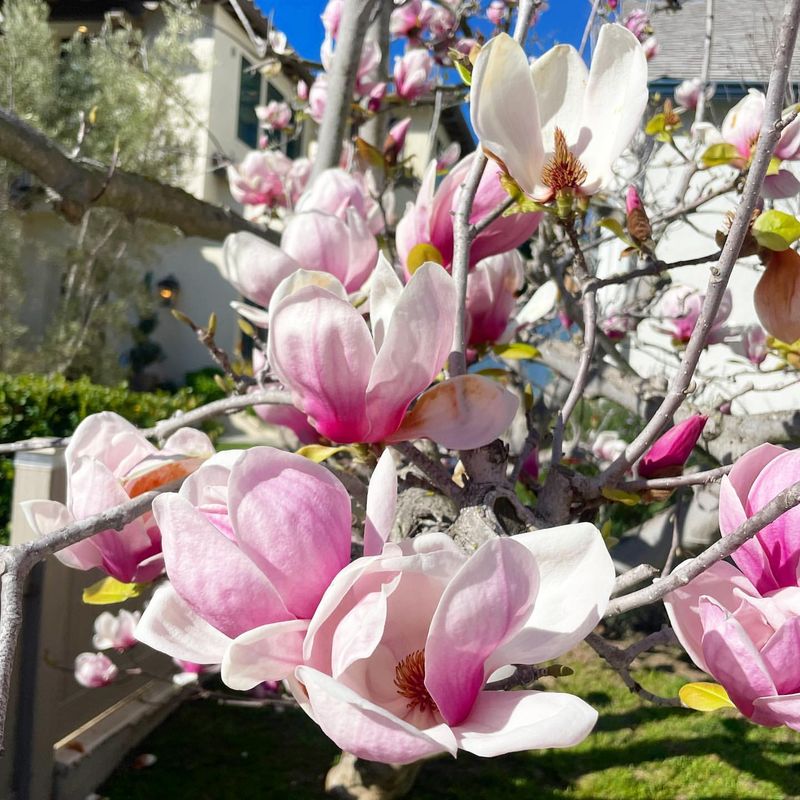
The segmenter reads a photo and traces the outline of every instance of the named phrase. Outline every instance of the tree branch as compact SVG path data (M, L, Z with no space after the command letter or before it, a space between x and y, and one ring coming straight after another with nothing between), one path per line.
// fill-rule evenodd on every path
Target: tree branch
M220 241L231 233L244 230L276 242L275 235L248 221L233 211L199 200L185 191L136 174L115 170L110 176L108 167L66 155L58 144L4 108L0 108L0 157L18 165L34 175L60 197L59 211L70 221L78 221L89 207L95 206L111 208L131 216L144 218L180 229L187 236L199 236Z

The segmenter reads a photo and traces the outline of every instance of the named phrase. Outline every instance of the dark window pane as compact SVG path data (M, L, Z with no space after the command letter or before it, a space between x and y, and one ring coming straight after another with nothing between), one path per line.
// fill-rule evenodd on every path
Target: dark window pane
M258 139L258 122L255 112L256 106L260 104L261 86L261 76L259 72L251 69L252 65L243 56L241 60L239 102L237 136L243 142L253 148L257 147Z

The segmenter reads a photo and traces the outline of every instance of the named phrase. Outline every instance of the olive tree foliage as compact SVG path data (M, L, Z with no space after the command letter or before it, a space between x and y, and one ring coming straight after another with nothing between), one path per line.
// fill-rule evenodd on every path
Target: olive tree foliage
M188 41L199 22L189 4L161 5L167 21L153 37L108 17L96 33L76 31L70 40L59 42L48 22L49 6L42 0L6 0L0 30L0 105L49 136L71 155L109 166L109 177L116 168L168 183L178 183L192 155L192 117L175 79L194 64ZM86 211L60 206L62 220L43 207L48 190L14 164L0 159L0 291L8 311L0 316L0 370L53 372L87 376L104 383L123 376L117 355L126 334L139 315L147 315L151 300L143 278L154 255L153 247L173 235L171 229L112 209L93 207ZM40 335L39 347L22 350L16 346L34 309L22 278L33 262L55 272L41 277L59 293L56 313L28 333ZM41 225L41 214L48 214L47 225Z

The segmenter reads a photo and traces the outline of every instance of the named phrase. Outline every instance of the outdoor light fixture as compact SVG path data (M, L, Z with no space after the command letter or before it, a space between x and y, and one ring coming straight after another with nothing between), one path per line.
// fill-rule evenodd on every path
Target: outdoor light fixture
M173 275L170 275L159 281L156 285L157 292L163 306L168 307L175 307L180 290L180 285L178 281Z

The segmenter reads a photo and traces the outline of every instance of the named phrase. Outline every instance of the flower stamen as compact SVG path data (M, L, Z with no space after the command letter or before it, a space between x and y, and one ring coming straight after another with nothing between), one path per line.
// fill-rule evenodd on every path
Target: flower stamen
M555 143L555 149L553 157L547 162L542 171L542 183L550 188L555 195L566 189L575 189L583 184L587 177L587 171L578 159L569 149L563 132L560 128L556 127L554 135Z
M413 652L408 655L396 665L394 684L397 688L397 693L408 700L407 709L411 710L417 708L421 711L438 711L436 704L433 700L424 683L425 675L425 651L421 649Z

